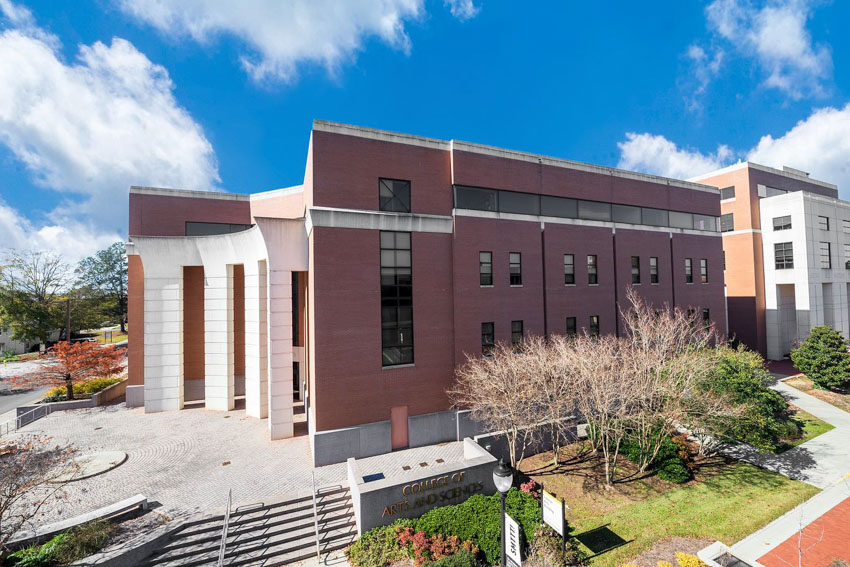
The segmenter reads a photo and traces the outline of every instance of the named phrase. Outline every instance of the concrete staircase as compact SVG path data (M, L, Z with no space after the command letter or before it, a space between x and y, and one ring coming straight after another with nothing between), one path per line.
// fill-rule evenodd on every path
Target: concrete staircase
M238 507L231 512L223 566L274 566L285 565L315 557L317 552L312 495L308 494L272 504L262 504ZM142 565L146 567L184 567L217 565L224 518L220 515L187 522L170 535L168 541L148 557ZM317 512L320 550L323 554L347 547L356 537L356 525L348 487L331 487L317 490Z

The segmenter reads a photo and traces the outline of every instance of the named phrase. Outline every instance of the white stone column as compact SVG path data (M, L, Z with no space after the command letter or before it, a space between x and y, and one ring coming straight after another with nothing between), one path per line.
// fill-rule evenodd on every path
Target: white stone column
M205 331L205 403L207 409L227 411L234 409L234 359L233 286L233 264L205 265L205 295L204 299Z
M268 322L269 362L268 383L269 405L268 420L271 440L294 436L293 411L293 390L292 381L293 371L291 270L270 270L268 277Z
M146 412L155 412L182 409L184 405L183 356L183 332L182 267L175 266L175 277L144 277L144 366L145 370L144 391Z
M258 418L266 418L268 414L268 330L267 313L268 305L266 260L245 263L245 383L246 415Z

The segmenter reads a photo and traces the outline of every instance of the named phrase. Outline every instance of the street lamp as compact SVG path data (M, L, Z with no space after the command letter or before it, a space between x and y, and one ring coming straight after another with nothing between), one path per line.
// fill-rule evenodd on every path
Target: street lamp
M500 458L498 466L493 470L493 479L495 486L501 497L501 566L505 567L506 563L506 549L505 526L506 504L506 496L513 483L513 472L510 466L505 463L503 458Z

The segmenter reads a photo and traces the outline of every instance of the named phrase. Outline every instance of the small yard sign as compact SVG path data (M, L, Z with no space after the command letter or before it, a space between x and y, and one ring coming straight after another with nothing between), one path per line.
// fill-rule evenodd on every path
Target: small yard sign
M507 567L521 567L522 563L521 556L521 547L519 527L517 523L506 512L505 518L506 542L505 540Z
M543 521L555 530L562 538L565 534L565 525L564 503L563 499L559 500L544 490L543 489L541 499L542 513Z

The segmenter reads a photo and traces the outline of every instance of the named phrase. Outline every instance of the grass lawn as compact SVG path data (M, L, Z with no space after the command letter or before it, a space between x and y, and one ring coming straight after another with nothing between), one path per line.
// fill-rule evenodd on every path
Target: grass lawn
M799 375L785 380L784 383L830 404L844 411L850 412L850 392L846 391L838 392L816 388L810 379L802 375Z
M624 462L619 476L624 479L609 489L598 483L600 463L572 446L566 449L566 462L553 471L550 452L524 460L521 468L551 492L564 497L568 505L567 516L573 528L573 533L592 557L591 567L616 567L651 547L657 541L672 537L716 539L730 545L762 527L818 492L817 488L747 464L716 459L706 460L697 469L694 480L683 485L670 484L651 476L637 475L632 463Z
M119 342L127 339L127 333L121 333L120 330L113 330L112 333L112 337L110 341L105 340L105 332L98 333L95 337L100 344L113 343Z
M781 452L806 442L828 431L834 429L834 426L792 405L791 408L793 412L791 419L796 422L801 432L801 436L791 439L784 439L783 444L777 452Z

